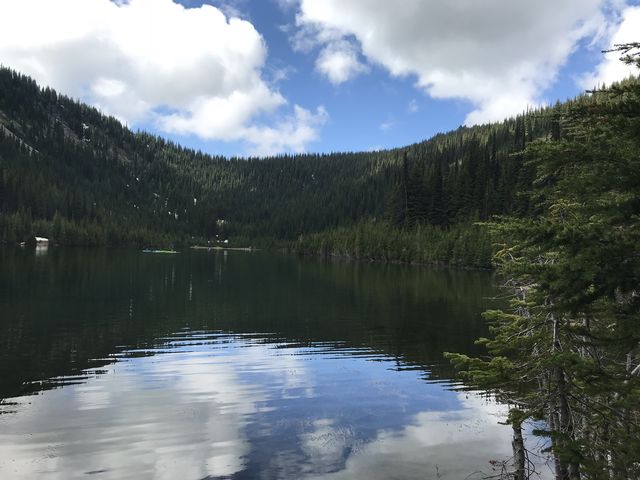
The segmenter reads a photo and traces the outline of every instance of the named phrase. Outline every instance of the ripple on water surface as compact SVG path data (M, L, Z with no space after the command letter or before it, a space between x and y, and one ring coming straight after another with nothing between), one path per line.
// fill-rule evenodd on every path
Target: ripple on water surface
M399 368L398 362L380 353L328 344L306 345L268 342L267 336L185 331L159 339L157 345L118 351L104 368L84 370L81 374L49 379L55 387L32 396L19 397L1 409L14 412L0 417L0 471L9 478L85 478L89 474L98 478L168 478L195 479L223 477L244 478L426 478L463 478L498 456L508 456L508 431L497 423L504 408L474 393L454 391L452 383L422 382L419 369Z
M388 265L338 264L288 256L232 252L227 255L187 252L172 256L149 256L136 251L49 249L46 255L0 248L0 399L0 479L160 479L199 480L207 478L324 479L462 479L479 470L491 473L490 460L510 457L510 428L499 424L505 409L485 396L463 390L442 358L444 350L478 354L474 340L487 332L480 315L495 292L490 274L409 268Z

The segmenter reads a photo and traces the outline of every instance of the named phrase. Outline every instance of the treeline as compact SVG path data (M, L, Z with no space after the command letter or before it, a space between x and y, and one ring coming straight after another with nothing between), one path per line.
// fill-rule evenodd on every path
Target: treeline
M471 224L459 224L446 228L429 225L417 225L412 228L400 229L385 222L367 221L360 223L353 227L345 227L320 233L300 236L294 247L295 251L301 254L356 259L361 260L410 263L485 268L491 268L492 264L493 250L489 233L486 228Z
M226 159L191 150L143 132L133 133L113 118L104 116L94 109L61 95L48 88L42 89L32 80L8 69L0 69L0 215L24 213L33 220L51 221L56 213L79 226L84 221L103 223L118 217L125 226L163 232L168 235L212 237L216 235L292 239L304 231L314 231L354 222L363 217L384 211L385 172L393 162L393 157L363 153L285 156L263 159Z
M20 243L26 240L31 240L36 236L43 236L60 245L75 246L104 246L137 245L155 246L172 245L177 246L195 243L196 238L183 235L172 234L161 231L154 231L142 226L137 226L126 223L120 218L107 219L102 221L86 219L76 221L68 219L56 213L51 220L39 219L33 220L28 212L22 209L15 213L5 214L0 215L0 243Z
M0 68L0 225L0 241L11 242L33 233L33 226L46 232L52 231L56 215L68 233L59 237L60 243L89 244L145 243L156 237L175 242L201 238L223 238L261 239L262 243L295 241L299 236L353 226L378 218L406 232L418 225L450 226L488 219L495 214L512 213L520 215L535 213L525 192L531 187L532 171L517 154L531 140L552 134L554 126L548 115L553 109L531 111L500 123L458 130L400 149L377 152L289 155L260 159L223 158L188 149L145 132L132 132L115 119L47 88L41 88L31 79L6 68Z
M149 245L195 243L230 238L247 245L290 245L301 251L414 262L474 266L487 266L487 241L473 224L499 215L534 216L541 212L530 193L536 170L524 160L522 151L536 139L558 137L560 130L558 119L562 109L583 104L587 96L548 108L533 110L498 123L456 130L404 148L377 152L288 155L267 158L229 159L188 149L148 133L131 131L113 118L47 88L41 88L31 79L6 68L0 68L0 242L16 242L35 234L50 236L59 243L73 245ZM353 242L364 231L372 237L367 244L379 246L379 251Z

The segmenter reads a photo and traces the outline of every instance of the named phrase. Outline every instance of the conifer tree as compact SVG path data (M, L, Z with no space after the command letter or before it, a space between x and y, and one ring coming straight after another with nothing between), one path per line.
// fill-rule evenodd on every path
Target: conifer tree
M517 437L526 419L544 420L546 427L537 432L550 440L556 479L640 479L640 264L640 82L632 78L604 90L593 91L589 99L566 107L552 136L529 143L524 155L536 172L533 197L542 214L534 218L504 218L490 225L495 237L504 242L498 256L509 287L515 292L510 311L489 311L485 316L491 323L492 338L480 340L489 349L490 359L473 359L463 355L447 354L472 382L495 390L498 396L512 405L509 420ZM639 64L638 44L619 46L627 63ZM523 460L514 440L514 478L522 478Z

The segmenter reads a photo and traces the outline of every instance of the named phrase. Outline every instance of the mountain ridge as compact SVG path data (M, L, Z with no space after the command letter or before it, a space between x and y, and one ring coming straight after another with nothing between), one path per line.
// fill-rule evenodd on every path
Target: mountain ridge
M554 107L536 110L497 123L461 128L403 147L372 152L339 152L328 154L286 154L263 158L230 158L207 154L142 131L135 132L89 106L36 83L33 79L3 67L0 74L0 242L16 242L37 232L51 236L60 244L93 245L190 243L224 237L247 243L291 242L303 235L354 226L364 221L384 221L396 227L407 228L428 224L440 227L482 220L503 213L531 214L532 208L520 193L529 187L533 174L517 154L531 140L552 134Z

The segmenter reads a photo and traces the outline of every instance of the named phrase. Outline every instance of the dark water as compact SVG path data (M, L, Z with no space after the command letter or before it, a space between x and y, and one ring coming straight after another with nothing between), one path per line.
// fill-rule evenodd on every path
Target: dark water
M505 409L480 394L460 390L442 356L443 350L477 353L472 341L486 331L480 314L495 293L490 274L364 264L339 264L272 254L236 252L187 252L177 255L153 255L135 251L69 250L52 249L37 255L30 250L0 249L0 446L0 478L194 479L215 478L424 478L462 479L476 471L490 472L489 460L509 457L509 428L498 424Z

